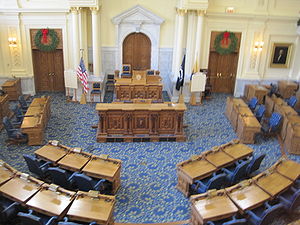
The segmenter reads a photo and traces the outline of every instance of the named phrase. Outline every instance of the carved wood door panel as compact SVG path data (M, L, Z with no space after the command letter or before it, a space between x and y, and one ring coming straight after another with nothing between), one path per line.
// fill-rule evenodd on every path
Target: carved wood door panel
M241 33L234 33L238 40L236 51L230 54L225 55L221 55L215 51L214 46L214 41L216 37L220 32L212 32L211 37L210 50L208 70L208 81L212 86L212 91L222 93L233 93L234 91L236 74L237 70L238 58L239 54L238 54L240 43L241 37ZM226 47L225 45L221 47ZM229 43L230 45L230 40Z
M143 70L150 69L151 67L151 42L150 40L145 34L141 33L133 33L128 35L125 39L123 43L123 64L131 64L133 70Z
M33 65L34 72L35 86L37 92L44 91L65 91L64 81L63 52L62 50L56 50L52 52L45 52L33 49L32 51Z

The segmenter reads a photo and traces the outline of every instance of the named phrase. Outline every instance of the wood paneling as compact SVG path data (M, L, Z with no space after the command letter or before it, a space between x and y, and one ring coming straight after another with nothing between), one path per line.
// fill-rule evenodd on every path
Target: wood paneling
M151 42L149 38L144 34L140 33L133 33L128 35L125 39L123 43L123 64L131 64L133 70L141 70L150 69L151 67Z
M211 35L210 50L208 70L208 81L212 86L212 91L222 93L233 93L234 91L236 76L239 52L239 49L241 37L241 33L235 33L235 35L238 39L236 51L230 54L225 55L221 55L215 51L214 47L214 43L216 36L221 32L212 32ZM226 47L225 45L221 45L222 47ZM228 43L230 45L230 38Z

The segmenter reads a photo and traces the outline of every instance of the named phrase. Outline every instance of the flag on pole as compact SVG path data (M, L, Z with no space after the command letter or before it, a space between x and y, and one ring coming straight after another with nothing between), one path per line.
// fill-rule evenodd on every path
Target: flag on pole
M76 73L79 80L80 80L84 90L84 93L87 93L88 91L88 73L85 67L84 62L82 57L81 56L80 62L77 69Z
M175 87L177 91L179 91L181 86L183 86L184 82L185 70L185 55L184 55L181 66L179 72L179 77L177 78L176 87Z
M196 73L200 71L198 64L197 59L196 59L193 67L191 77L190 75L190 80L192 80L192 76Z

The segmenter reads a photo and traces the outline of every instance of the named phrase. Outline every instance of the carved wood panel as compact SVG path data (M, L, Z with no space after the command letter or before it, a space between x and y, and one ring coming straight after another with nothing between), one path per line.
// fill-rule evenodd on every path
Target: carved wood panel
M150 40L145 34L141 33L133 33L128 35L125 39L123 43L123 64L131 64L132 68L132 70L141 70L150 69L151 67L151 42Z
M176 115L174 111L173 111L166 110L159 113L159 132L162 134L166 133L170 133L172 130L174 133L175 129Z
M108 114L107 115L106 119L107 123L107 127L106 131L109 133L119 134L123 133L125 129L125 125L124 120L123 113L121 112L116 111L116 112L113 111Z
M144 134L149 132L149 116L148 111L137 111L133 112L133 132L136 134Z
M139 98L143 99L146 98L146 93L145 86L133 86L135 87L131 87L133 88L132 97L133 98Z

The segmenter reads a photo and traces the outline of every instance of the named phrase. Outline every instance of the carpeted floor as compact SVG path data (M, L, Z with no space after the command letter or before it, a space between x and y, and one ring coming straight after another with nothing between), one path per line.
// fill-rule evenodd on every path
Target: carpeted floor
M121 187L117 194L117 202L115 212L115 222L146 223L157 223L186 220L190 218L189 201L175 188L177 180L176 171L176 164L215 146L225 143L237 137L234 132L224 114L226 95L215 94L210 101L204 101L203 106L189 106L184 118L184 122L187 126L185 133L188 138L187 142L175 143L171 142L143 143L96 143L96 130L90 126L97 124L98 120L94 104L81 105L76 103L67 103L64 94L52 94L52 114L45 132L45 141L55 139L60 141L65 145L73 147L81 147L86 151L95 154L108 154L113 158L122 159ZM0 135L1 145L0 158L22 172L29 172L22 157L22 153L33 153L40 146L29 146L25 145L15 146L5 146L6 133L3 129ZM255 150L254 154L267 153L262 165L261 170L265 170L281 156L280 147L276 138L264 139L258 135L257 143L250 146ZM296 218L292 216L288 217L281 216L275 223L279 225L284 225ZM289 158L300 162L300 156L291 156Z

